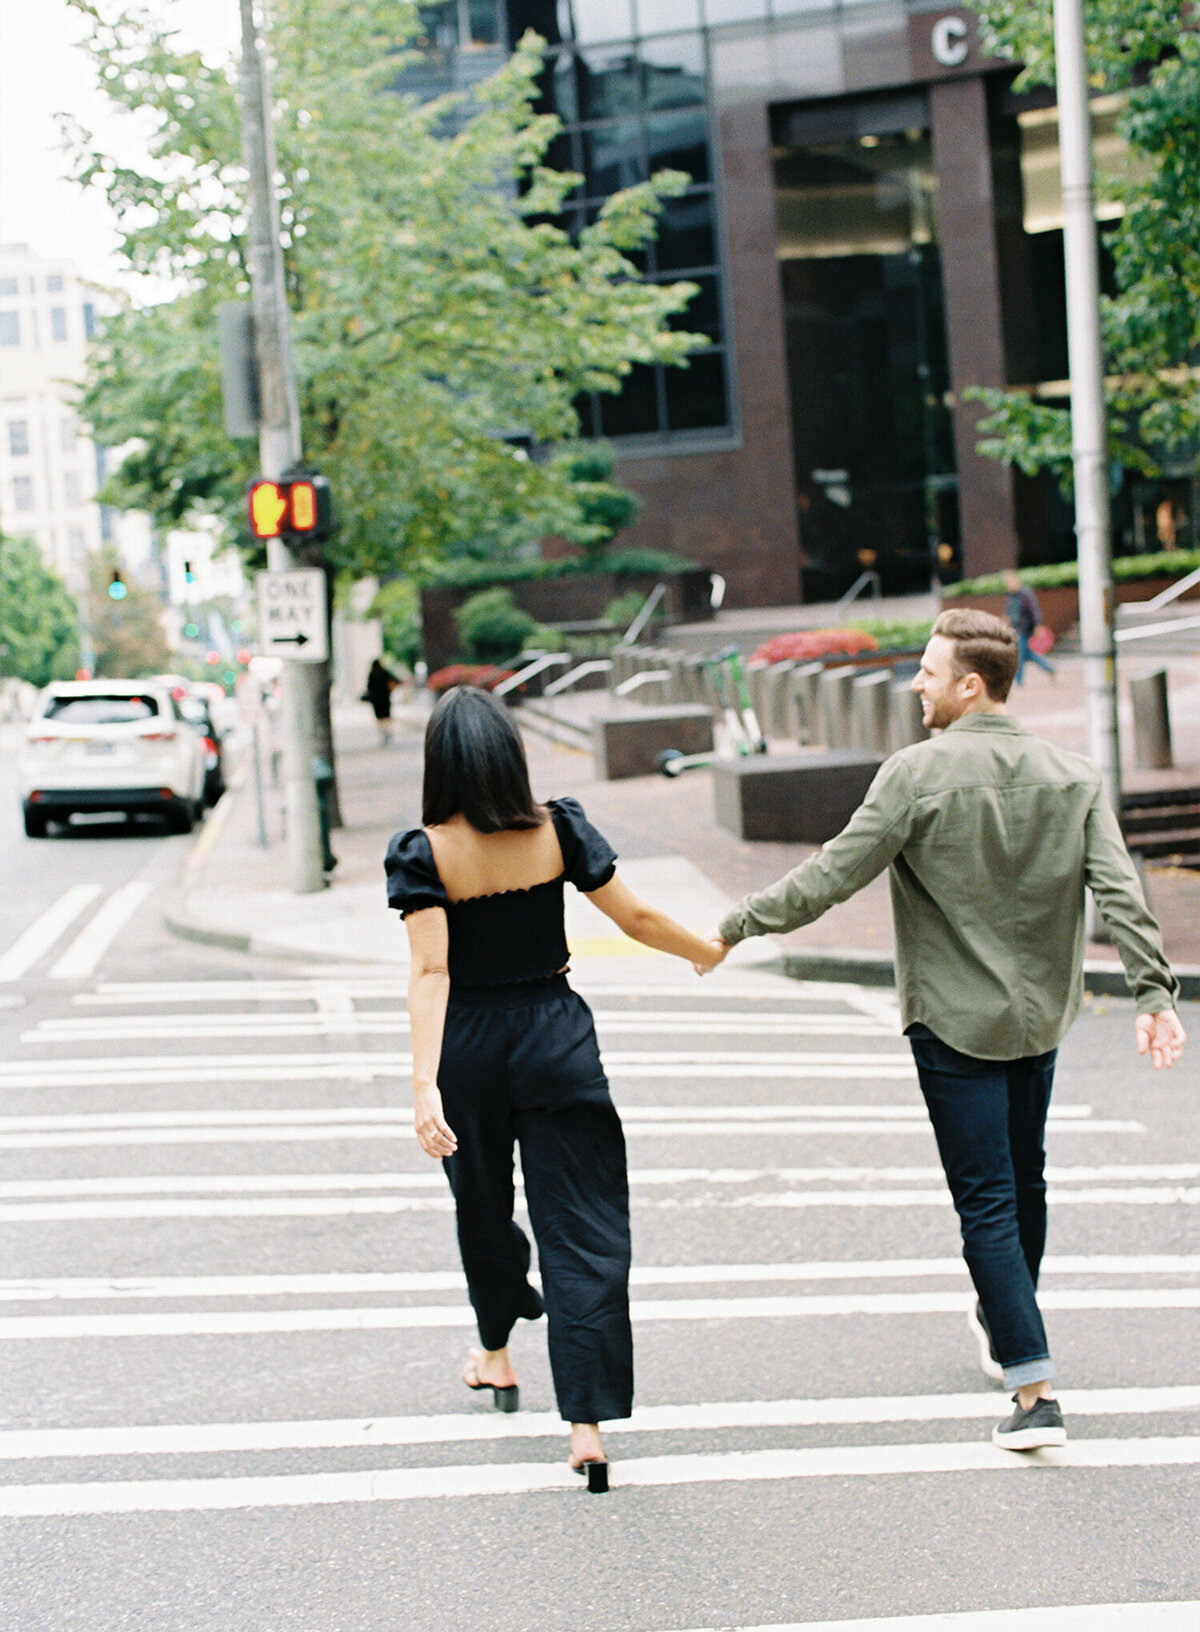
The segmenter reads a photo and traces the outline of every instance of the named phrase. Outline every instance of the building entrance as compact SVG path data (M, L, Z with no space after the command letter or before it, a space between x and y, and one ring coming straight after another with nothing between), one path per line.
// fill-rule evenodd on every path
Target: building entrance
M938 570L952 575L960 552L952 421L946 404L949 377L931 145L920 95L776 110L775 183L779 265L782 285L804 599L826 599L842 594L865 569L878 573L886 594L927 589Z

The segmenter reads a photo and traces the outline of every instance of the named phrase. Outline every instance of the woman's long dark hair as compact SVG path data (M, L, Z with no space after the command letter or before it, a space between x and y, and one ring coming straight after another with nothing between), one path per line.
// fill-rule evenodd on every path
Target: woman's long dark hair
M533 800L523 744L505 706L488 693L470 686L456 686L444 694L434 707L426 728L422 823L433 827L460 813L480 833L532 829L545 821L545 813Z

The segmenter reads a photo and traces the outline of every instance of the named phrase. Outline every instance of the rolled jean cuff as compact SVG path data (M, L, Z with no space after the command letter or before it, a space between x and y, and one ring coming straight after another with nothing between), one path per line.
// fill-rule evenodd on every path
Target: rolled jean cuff
M1041 1381L1053 1379L1057 1374L1055 1364L1048 1358L1034 1359L1003 1367L1004 1382L1007 1387L1018 1388L1031 1385Z

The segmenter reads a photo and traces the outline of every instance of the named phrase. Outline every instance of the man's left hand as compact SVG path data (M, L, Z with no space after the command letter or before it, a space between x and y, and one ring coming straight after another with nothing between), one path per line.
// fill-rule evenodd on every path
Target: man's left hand
M1152 1014L1138 1016L1136 1022L1137 1047L1139 1055L1149 1054L1156 1069L1173 1066L1182 1054L1186 1038L1186 1033L1176 1013L1172 1009Z

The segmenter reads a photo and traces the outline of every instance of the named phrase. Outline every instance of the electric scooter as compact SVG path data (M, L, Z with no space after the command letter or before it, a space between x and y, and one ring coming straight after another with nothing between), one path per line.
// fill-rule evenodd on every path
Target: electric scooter
M675 777L689 770L711 765L716 758L744 757L768 753L768 745L754 709L738 649L730 646L703 664L712 674L731 752L685 755L674 749L664 750L657 758L658 767L667 777Z

